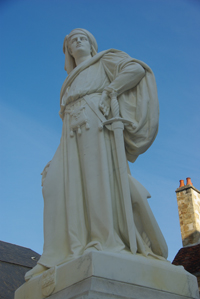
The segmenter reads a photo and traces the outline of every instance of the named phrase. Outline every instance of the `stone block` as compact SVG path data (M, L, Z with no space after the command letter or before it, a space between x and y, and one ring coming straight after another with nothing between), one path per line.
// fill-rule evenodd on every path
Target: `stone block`
M198 291L197 278L185 271L182 266L173 266L170 262L157 260L152 258L147 258L141 255L123 254L99 252L93 251L65 264L59 266L46 271L42 274L34 277L19 288L16 292L15 299L41 299L47 297L50 299L110 299L119 298L142 299L146 298L173 299L187 299L191 298L195 299L199 298Z

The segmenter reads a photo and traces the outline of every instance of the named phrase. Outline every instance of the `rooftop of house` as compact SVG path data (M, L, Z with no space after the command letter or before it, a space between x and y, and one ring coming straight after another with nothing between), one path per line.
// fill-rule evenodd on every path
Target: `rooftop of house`
M184 247L179 250L172 263L172 264L177 265L182 265L185 269L186 270L192 274L200 274L200 244L196 244L198 245L195 245Z
M6 242L0 241L0 298L9 299L13 299L15 290L19 287L25 282L24 277L25 273L35 266L37 262L40 257L40 255L32 250L24 247L12 244Z

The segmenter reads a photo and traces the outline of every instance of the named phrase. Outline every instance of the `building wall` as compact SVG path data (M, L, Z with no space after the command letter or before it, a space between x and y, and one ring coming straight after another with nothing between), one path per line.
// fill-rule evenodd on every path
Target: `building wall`
M200 194L199 190L198 190L191 185L187 185L182 187L181 187L176 190L178 207L180 224L182 239L183 246L186 246L194 244L199 243L200 239Z

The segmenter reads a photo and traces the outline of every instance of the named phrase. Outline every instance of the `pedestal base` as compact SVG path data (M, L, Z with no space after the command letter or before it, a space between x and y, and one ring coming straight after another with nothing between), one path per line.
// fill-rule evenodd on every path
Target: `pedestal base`
M93 251L65 264L49 269L42 274L34 277L19 288L15 294L15 299L41 299L47 297L53 299L112 299L117 298L142 299L146 298L173 299L199 298L197 282L196 278L184 270L182 266L174 266L167 262L144 257L140 255L117 254Z

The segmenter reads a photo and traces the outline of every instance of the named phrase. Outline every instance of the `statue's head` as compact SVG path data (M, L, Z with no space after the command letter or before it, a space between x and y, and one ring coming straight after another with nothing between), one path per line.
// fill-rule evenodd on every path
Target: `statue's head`
M97 54L98 48L96 40L92 34L88 31L84 29L83 29L78 28L71 31L70 34L65 37L63 45L63 51L65 55L65 70L66 70L68 74L76 67L75 60L73 56L73 47L72 42L74 37L79 37L83 39L85 43L85 46L88 46L91 56L93 56Z

